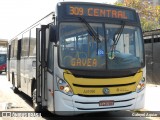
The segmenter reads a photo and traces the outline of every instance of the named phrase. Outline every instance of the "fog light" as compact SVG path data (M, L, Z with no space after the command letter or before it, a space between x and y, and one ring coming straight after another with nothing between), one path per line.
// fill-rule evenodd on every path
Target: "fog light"
M137 89L141 89L141 85L139 84L138 83Z
M67 85L64 89L64 90L66 93L70 91L70 89Z

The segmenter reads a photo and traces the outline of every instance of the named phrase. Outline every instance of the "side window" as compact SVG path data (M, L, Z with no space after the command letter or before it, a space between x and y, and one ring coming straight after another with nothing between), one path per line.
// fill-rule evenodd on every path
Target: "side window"
M28 56L29 46L29 31L23 34L22 45L22 52L21 56Z
M46 44L45 49L46 47L46 54L45 52L46 57L45 55L45 61L47 61L47 54L48 48L49 36L49 29L46 29Z
M7 54L8 52L7 57L9 61L11 57L11 45L8 45Z
M54 63L54 53L53 44L51 43L49 44L48 53L48 67L49 71L53 72L52 71L52 70Z
M21 44L22 38L18 40L18 46L17 55L17 59L20 60L21 52Z
M14 39L11 43L11 58L15 57L14 56L14 44L15 40Z
M31 34L30 37L31 35L30 40L30 51L29 49L30 53L29 51L29 56L36 56L36 28L34 28L31 30Z
M16 57L17 59L17 52L18 44L18 40L16 38L14 41L14 48L13 57Z

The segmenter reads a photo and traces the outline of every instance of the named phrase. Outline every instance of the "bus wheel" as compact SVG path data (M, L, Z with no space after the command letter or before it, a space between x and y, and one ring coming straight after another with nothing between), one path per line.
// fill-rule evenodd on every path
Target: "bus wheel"
M13 72L12 74L12 78L13 84L12 82L13 86L12 88L14 93L18 93L19 91L17 87L15 85L15 80Z
M18 88L17 88L13 86L13 91L14 93L18 93L19 92Z
M0 71L0 74L2 74L2 71Z
M37 97L36 93L37 95L36 90L35 88L32 93L32 96L33 108L35 111L36 112L40 112L42 109L41 105L36 102L37 101L36 98L37 100L36 95Z

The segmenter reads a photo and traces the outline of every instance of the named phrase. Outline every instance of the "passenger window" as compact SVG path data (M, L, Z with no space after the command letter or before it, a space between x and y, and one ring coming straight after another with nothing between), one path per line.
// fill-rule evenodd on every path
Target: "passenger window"
M14 44L15 40L14 39L11 43L11 58L15 57L14 56Z
M13 57L17 57L17 53L18 43L18 39L15 39L14 42L14 48Z
M22 45L22 55L20 56L28 56L29 44L29 31L23 34Z
M30 49L29 56L36 56L36 28L33 28L31 31L30 44Z

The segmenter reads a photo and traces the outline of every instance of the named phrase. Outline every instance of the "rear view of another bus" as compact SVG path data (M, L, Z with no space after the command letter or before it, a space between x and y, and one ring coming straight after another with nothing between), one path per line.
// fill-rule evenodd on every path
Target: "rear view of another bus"
M8 41L6 40L0 40L0 74L2 74L2 72L6 72L6 67L7 67L6 63L7 59L7 45Z

